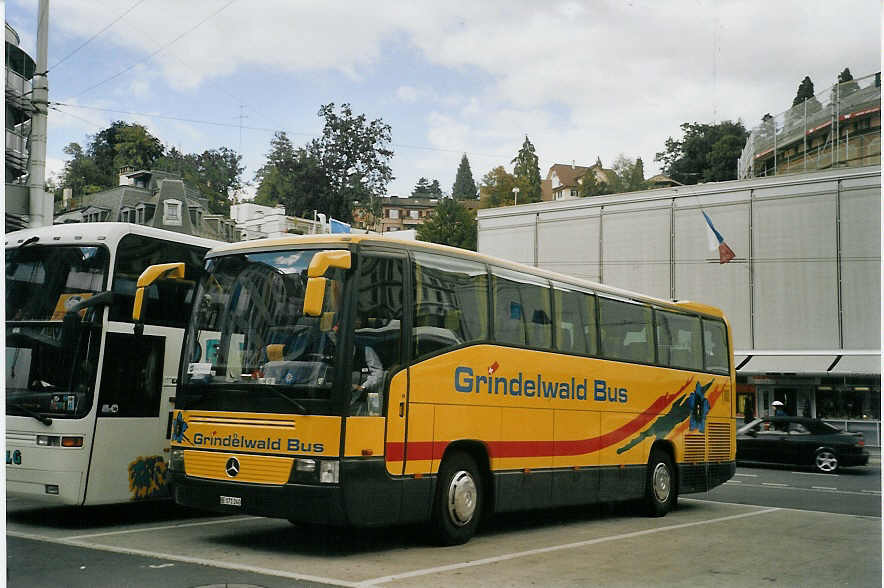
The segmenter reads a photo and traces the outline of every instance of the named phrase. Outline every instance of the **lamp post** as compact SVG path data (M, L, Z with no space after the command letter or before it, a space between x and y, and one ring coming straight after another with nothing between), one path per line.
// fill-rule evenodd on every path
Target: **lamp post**
M517 205L517 200L520 189L519 187L515 187L511 190L514 194L514 205Z

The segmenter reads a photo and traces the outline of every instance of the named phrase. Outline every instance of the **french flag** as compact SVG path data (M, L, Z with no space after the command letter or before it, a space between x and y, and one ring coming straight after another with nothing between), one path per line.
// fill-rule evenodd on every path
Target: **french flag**
M736 257L731 248L726 244L722 235L715 227L706 212L702 211L704 217L707 225L707 235L710 249L714 251L717 249L719 253L720 264L724 264Z

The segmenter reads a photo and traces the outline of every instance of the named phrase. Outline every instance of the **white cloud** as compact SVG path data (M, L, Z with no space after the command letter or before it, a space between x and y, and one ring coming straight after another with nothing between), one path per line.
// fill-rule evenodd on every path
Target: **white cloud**
M407 103L413 103L417 101L420 93L416 87L406 85L404 86L400 86L396 91L396 98L401 101Z

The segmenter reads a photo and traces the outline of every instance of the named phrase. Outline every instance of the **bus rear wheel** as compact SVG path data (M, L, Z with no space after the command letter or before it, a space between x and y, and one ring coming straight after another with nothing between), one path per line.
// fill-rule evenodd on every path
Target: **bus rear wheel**
M474 535L478 526L482 508L482 482L476 462L466 453L456 452L445 458L440 467L433 509L432 523L437 541L442 545L456 545L465 543Z
M672 460L668 453L659 449L654 449L651 453L648 464L645 494L645 505L650 516L659 517L663 516L675 508L677 500L677 479Z

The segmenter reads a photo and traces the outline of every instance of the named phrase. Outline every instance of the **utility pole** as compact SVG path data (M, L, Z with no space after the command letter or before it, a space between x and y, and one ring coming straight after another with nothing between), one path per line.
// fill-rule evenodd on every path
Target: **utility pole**
M48 82L47 78L48 56L48 32L49 0L39 0L38 18L36 71L32 84L32 103L35 109L31 122L29 153L30 162L28 179L30 227L36 227L52 225L54 212L52 196L45 193L45 178L48 100Z

